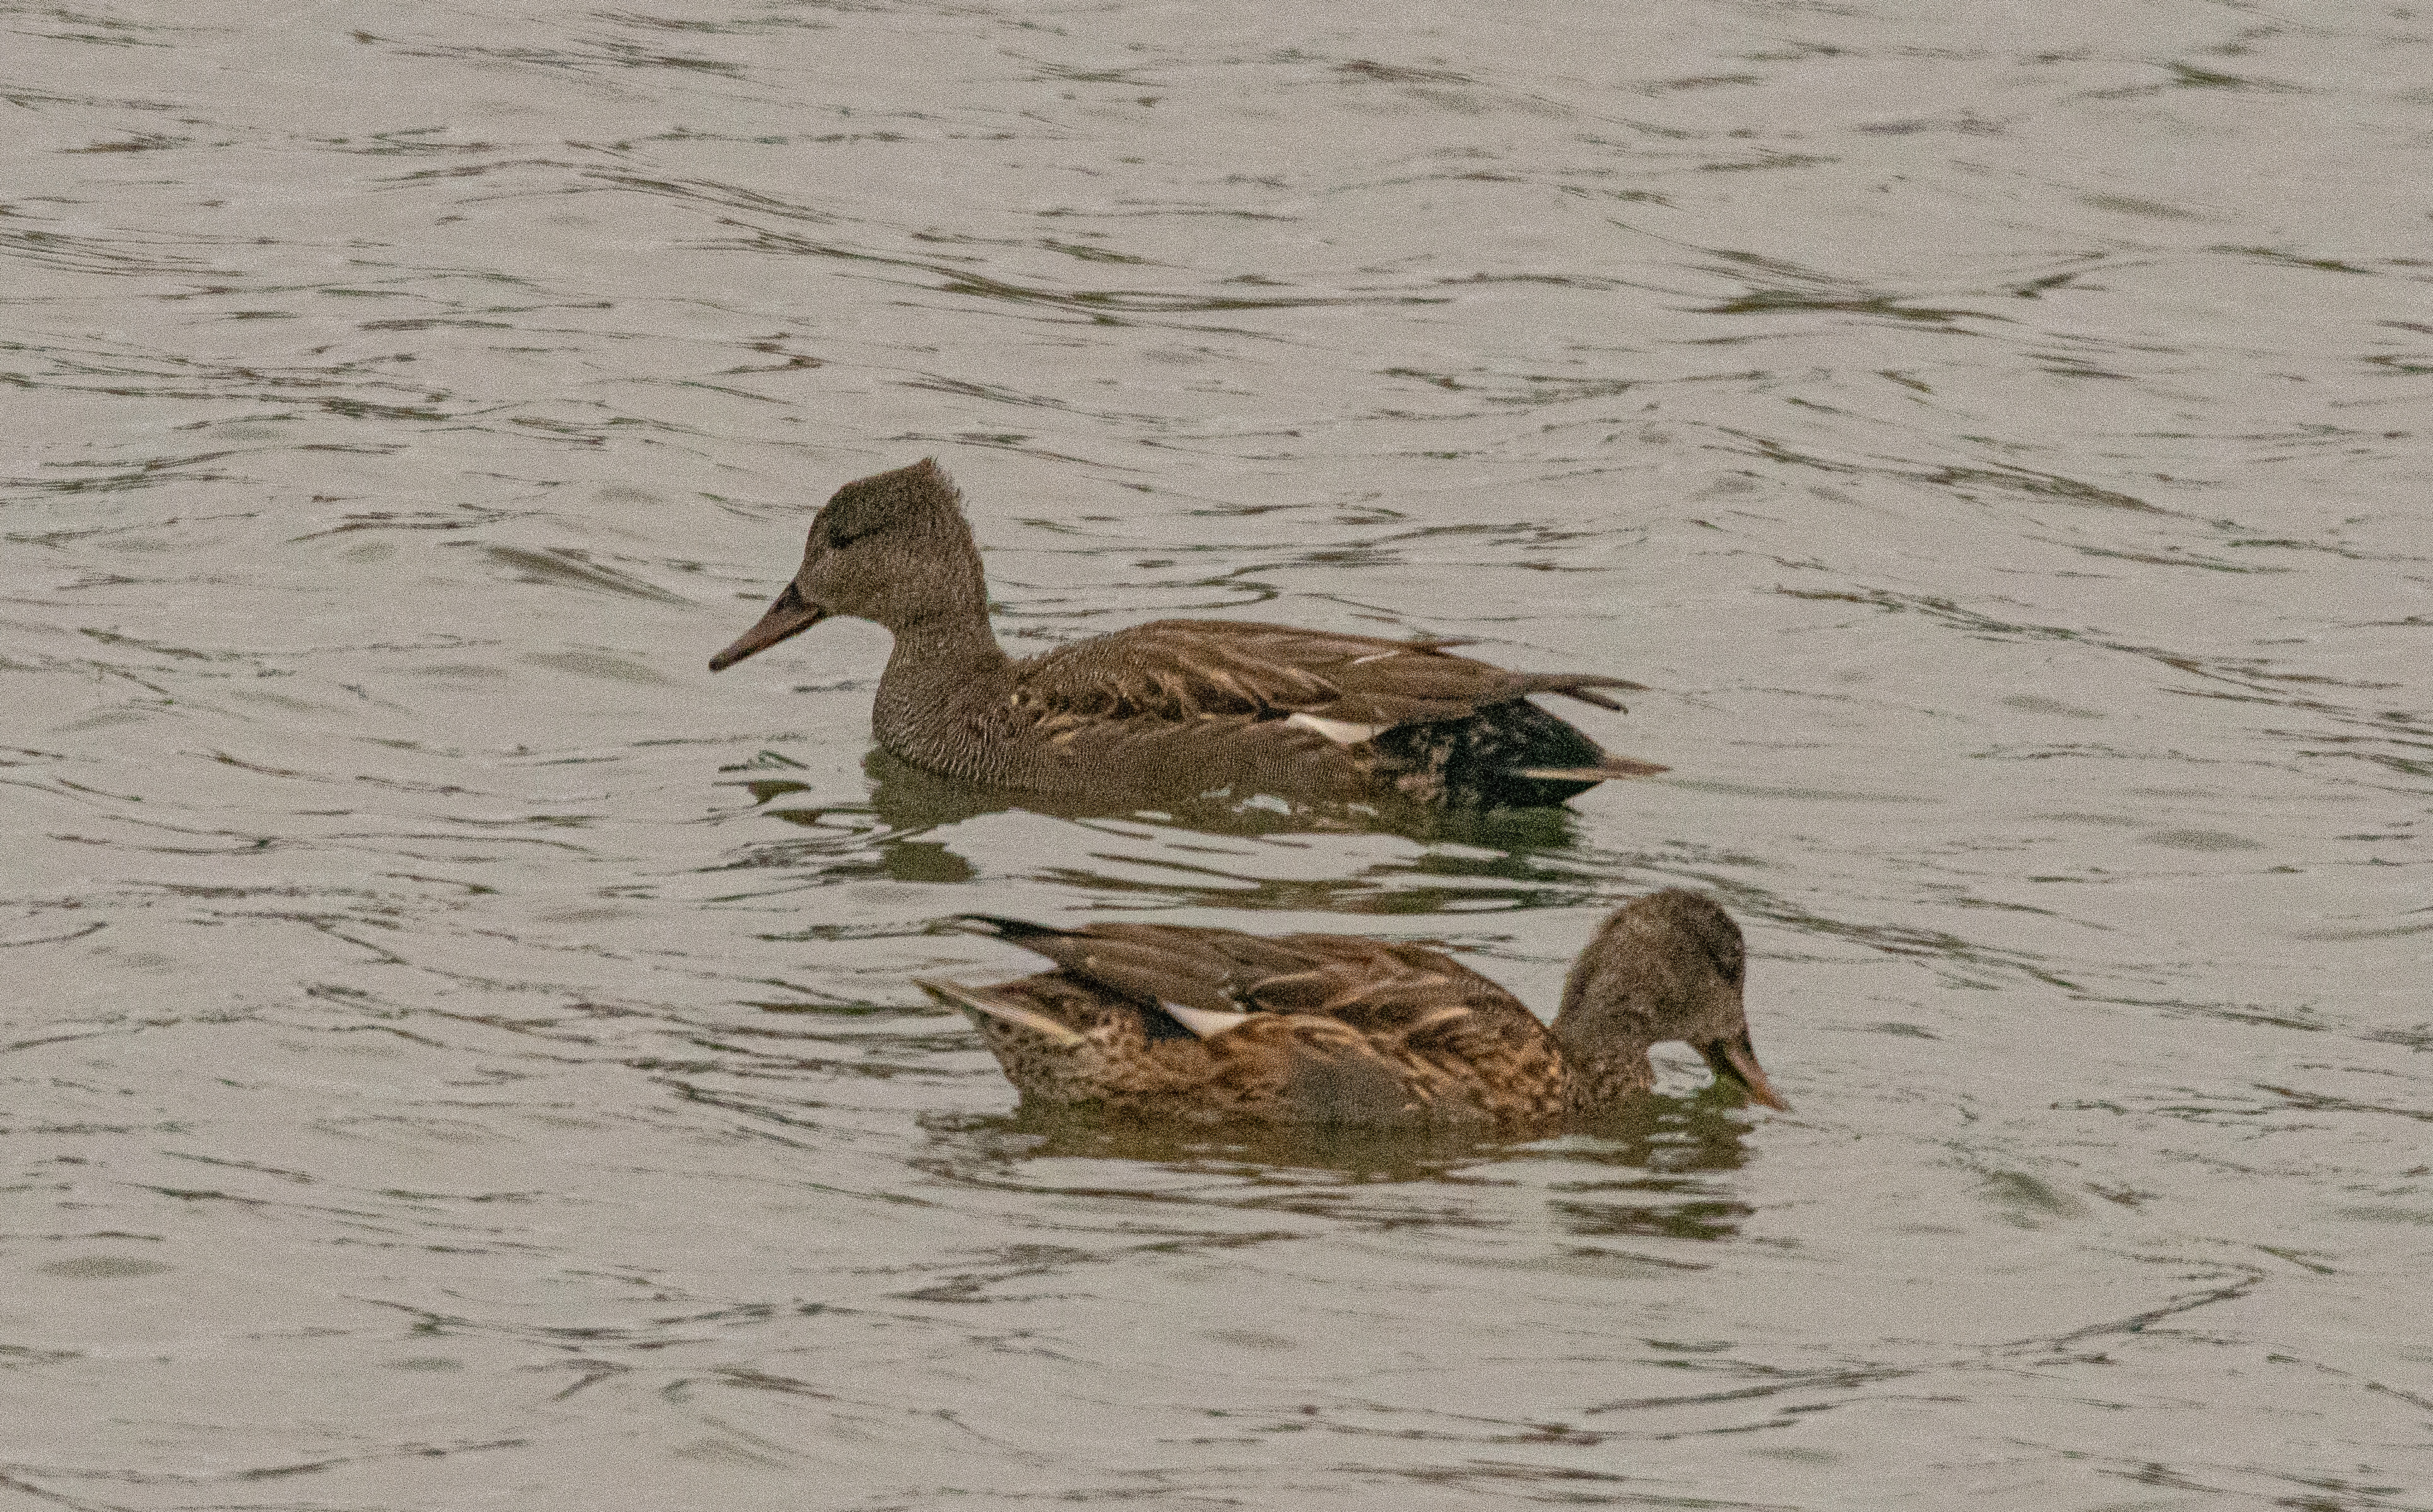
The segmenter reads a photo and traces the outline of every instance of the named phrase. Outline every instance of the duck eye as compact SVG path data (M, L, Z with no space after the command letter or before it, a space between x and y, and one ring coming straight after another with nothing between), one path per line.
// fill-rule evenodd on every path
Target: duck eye
M841 495L832 500L821 513L819 523L825 543L831 548L840 548L876 532L888 523L887 511L876 501Z

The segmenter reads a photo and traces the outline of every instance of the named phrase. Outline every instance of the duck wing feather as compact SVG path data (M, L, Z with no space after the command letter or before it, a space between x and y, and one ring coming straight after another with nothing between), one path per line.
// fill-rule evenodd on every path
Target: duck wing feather
M1530 1038L1544 1033L1536 1017L1500 986L1438 950L1415 944L1327 934L1260 936L1222 928L1139 924L1104 924L1066 930L987 915L962 916L999 937L1046 958L1069 975L1128 998L1219 1013L1306 1015L1329 1018L1368 1035L1397 1041L1426 1032L1441 1038L1456 1016L1474 1015L1500 1032L1522 1028Z
M963 918L1053 961L1060 969L980 992L980 1004L931 992L975 1013L1009 1075L1027 1094L1051 1100L1096 1101L1139 1113L1319 1125L1541 1125L1560 1114L1568 1078L1552 1033L1501 987L1429 947L1332 935L1256 936L1222 929L1125 923L1063 929L981 914ZM1180 1042L1148 1032L1160 1009L1191 1028ZM1034 1009L1051 1021L1045 1031L1028 1022Z
M1459 719L1535 692L1559 693L1610 709L1623 707L1602 688L1637 689L1643 685L1594 673L1516 673L1448 651L1468 641L1442 638L1402 640L1236 621L1167 619L1051 651L1017 666L1013 700L1046 725L1133 718L1182 722L1212 717L1284 718L1298 714L1376 731L1399 725Z

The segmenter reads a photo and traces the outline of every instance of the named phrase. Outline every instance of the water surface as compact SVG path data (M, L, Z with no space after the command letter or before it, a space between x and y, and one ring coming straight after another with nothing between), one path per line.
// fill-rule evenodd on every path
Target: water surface
M139 1508L1012 1506L1071 1500L1197 1507L2397 1508L2433 1505L2433 1345L2419 1318L2433 1234L2428 535L2433 23L2412 7L1791 5L1375 7L706 3L680 9L101 4L0 8L3 817L0 1505ZM960 478L1017 651L1174 613L1474 637L1509 666L1613 671L1653 686L1591 733L1674 771L1541 814L1439 831L1082 813L992 801L869 755L881 632L839 622L714 679L702 669L791 571L809 513L839 482L927 454ZM1622 1129L1513 1147L1338 1139L1192 1140L1024 1116L974 1035L907 979L1027 969L943 922L965 909L1434 937L1543 1007L1603 911L1660 885L1710 889L1747 925L1757 1039L1795 1116L1740 1110L1682 1052Z

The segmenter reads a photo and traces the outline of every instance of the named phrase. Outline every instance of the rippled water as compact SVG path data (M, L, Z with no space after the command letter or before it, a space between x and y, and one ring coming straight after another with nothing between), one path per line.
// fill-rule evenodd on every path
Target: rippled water
M0 6L5 867L0 1507L998 1506L1063 1500L1198 1507L2349 1508L2433 1506L2433 1060L2426 402L2433 388L2433 18L2402 6L1788 4L1369 8L723 3L655 10L96 4ZM791 571L808 514L840 481L929 454L960 477L1017 650L1175 612L1480 637L1508 665L1613 671L1657 688L1591 732L1675 772L1541 813L1426 834L1333 830L1253 811L1224 826L1011 807L867 755L881 632L840 622L714 680L702 668ZM1026 1119L974 1035L906 979L1029 968L940 922L965 909L1436 936L1544 1007L1602 909L1668 882L1712 889L1749 926L1757 1038L1796 1115L1752 1116L1676 1056L1636 1136L1497 1147L1182 1140Z

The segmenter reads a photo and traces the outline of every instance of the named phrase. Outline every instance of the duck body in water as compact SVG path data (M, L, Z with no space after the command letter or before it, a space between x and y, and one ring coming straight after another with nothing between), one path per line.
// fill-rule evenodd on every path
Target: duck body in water
M1640 687L1619 678L1583 673L1516 673L1449 653L1455 639L1398 640L1234 621L1168 619L1071 644L1022 661L1006 656L990 629L983 567L953 484L932 460L844 484L812 521L802 568L757 625L708 663L718 671L836 615L874 620L894 637L872 716L879 743L914 765L953 777L1046 794L1194 795L1221 790L1319 802L1406 801L1458 808L1555 804L1603 780L1663 772L1661 766L1609 756L1578 729L1529 702L1530 693L1554 693L1620 711L1608 690Z
M1746 954L1739 928L1711 899L1670 889L1632 902L1608 918L1574 967L1551 1028L1493 982L1428 947L1319 933L1265 938L1224 929L1131 923L1062 929L977 915L973 923L1055 963L1058 969L984 989L928 979L919 984L941 1003L965 1011L1026 1101L1051 1107L1086 1107L1131 1118L1287 1126L1473 1129L1531 1135L1591 1121L1654 1084L1649 1047L1671 1040L1692 1045L1723 1080L1765 1106L1787 1108L1756 1061L1743 1001Z

